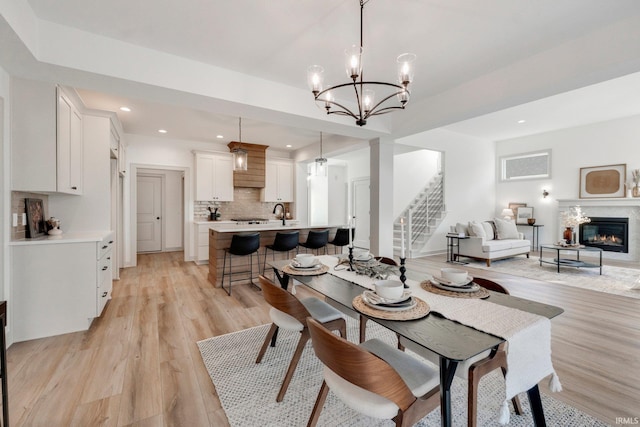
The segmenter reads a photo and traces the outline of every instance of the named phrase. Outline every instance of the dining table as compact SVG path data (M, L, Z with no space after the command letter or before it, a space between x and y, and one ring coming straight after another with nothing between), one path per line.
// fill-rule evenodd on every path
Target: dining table
M402 337L439 355L441 425L447 427L452 426L451 403L451 387L458 364L488 350L496 350L506 339L475 329L432 312L421 318L413 320L389 320L367 315L354 309L353 303L355 298L361 295L366 288L344 277L344 273L339 277L331 272L332 268L322 270L322 274L298 273L290 267L293 260L275 260L266 262L272 268L281 288L289 289L293 280L323 295L328 301L352 316L375 322ZM489 296L485 300L500 305L520 310L551 319L561 314L564 310L558 307L504 294L488 291ZM539 389L537 384L527 390L535 426L546 426ZM419 281L424 279L425 273L406 271L406 277ZM328 256L319 256L320 261L329 260ZM434 273L438 274L440 269L434 268ZM271 345L275 345L275 335ZM326 263L336 265L334 261ZM356 275L353 271L354 280Z

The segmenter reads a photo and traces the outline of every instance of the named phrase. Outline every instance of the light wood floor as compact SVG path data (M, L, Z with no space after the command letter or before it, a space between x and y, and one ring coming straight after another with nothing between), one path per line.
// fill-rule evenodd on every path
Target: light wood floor
M120 281L114 282L113 298L101 318L96 320L89 331L13 344L8 351L8 368L11 426L224 426L228 424L195 343L199 340L269 322L268 310L259 291L247 285L235 285L232 298L206 281L207 267L183 262L181 252L138 256L138 267L123 270ZM610 424L616 424L616 417L640 417L638 406L640 395L640 300L566 287L479 270L477 275L498 280L515 295L564 307L565 313L552 321L552 347L554 364L565 390L554 396ZM439 256L427 259L411 260L407 267L414 271L446 265Z

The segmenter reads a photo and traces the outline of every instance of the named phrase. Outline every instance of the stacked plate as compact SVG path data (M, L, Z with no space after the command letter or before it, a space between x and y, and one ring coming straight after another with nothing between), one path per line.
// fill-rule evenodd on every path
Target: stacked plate
M362 297L363 302L370 307L381 310L388 311L400 311L412 309L418 304L415 298L411 296L411 292L407 289L399 299L392 299L384 298L378 295L373 291L367 290L363 292Z
M436 287L440 289L449 291L458 292L476 292L480 289L479 285L473 282L473 277L469 276L462 282L455 282L439 277L434 276L430 281Z
M311 264L311 265L307 266L303 266L296 261L295 259L291 261L290 266L293 270L303 271L307 271L317 269L321 267L322 265L316 257Z

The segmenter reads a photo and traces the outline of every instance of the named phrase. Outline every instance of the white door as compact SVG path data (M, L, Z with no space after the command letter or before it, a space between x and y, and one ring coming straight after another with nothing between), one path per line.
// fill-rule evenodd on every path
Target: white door
M137 178L137 248L138 252L150 252L162 250L162 219L161 215L162 207L162 178L159 176L149 176L139 175Z
M370 245L370 182L369 178L363 178L361 179L356 179L352 181L352 192L353 196L352 201L352 209L351 211L355 217L355 227L354 246L369 249Z

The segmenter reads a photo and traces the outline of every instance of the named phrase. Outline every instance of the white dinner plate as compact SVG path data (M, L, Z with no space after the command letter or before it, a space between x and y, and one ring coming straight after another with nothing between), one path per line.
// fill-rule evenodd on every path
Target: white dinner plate
M471 283L473 282L473 277L469 275L468 274L466 281L462 283L458 283L447 280L437 276L433 276L432 281L434 281L442 285L444 285L450 287L463 287L467 286Z
M316 269L321 268L322 264L316 264L309 266L305 267L301 266L297 266L293 264L290 264L290 267L295 270L298 270L303 271Z
M408 310L413 308L417 305L417 301L414 297L410 297L410 302L406 305L396 307L392 307L383 305L375 304L370 302L363 293L362 299L365 304L370 307L376 309L384 311L403 311Z
M353 259L356 261L362 262L366 262L372 260L374 257L371 255L367 255L369 256L361 257L354 257Z
M382 297L376 294L376 292L371 290L366 290L362 292L371 302L379 300L386 304L395 304L404 301L408 300L411 296L411 291L408 289L404 289L402 297L395 299L391 299Z
M465 293L477 292L480 288L480 286L474 283L473 285L469 287L449 286L442 284L435 280L432 280L431 283L436 287L440 289L449 291Z

